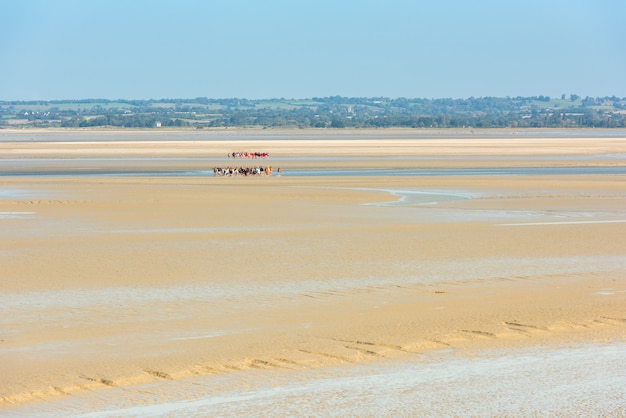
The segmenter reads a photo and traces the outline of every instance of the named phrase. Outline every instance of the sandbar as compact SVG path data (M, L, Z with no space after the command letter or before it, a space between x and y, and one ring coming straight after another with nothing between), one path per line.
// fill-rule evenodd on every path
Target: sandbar
M0 131L0 140L0 252L0 355L1 359L0 414L22 414L51 405L65 413L105 410L107 392L125 397L128 407L160 401L142 396L145 385L196 385L227 377L232 387L244 388L253 379L278 373L295 376L310 371L407 361L418 362L432 355L468 358L487 351L550 347L622 346L626 337L626 180L623 174L479 176L288 176L289 169L382 168L619 167L626 165L626 136L500 133L422 134L409 130L335 132L330 140L319 132L297 131L170 132L80 131ZM174 176L84 176L75 166L77 158L85 168L102 167L123 172L141 163L152 169L206 170L206 175ZM281 164L284 176L214 177L210 168L222 164ZM270 158L261 162L228 159L229 151L269 151ZM34 161L35 173L19 176L19 159ZM71 404L77 397L89 406Z

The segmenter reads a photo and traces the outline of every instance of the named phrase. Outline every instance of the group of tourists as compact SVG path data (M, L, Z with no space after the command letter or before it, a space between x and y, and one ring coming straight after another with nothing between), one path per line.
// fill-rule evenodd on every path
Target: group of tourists
M214 176L271 176L274 170L272 166L259 166L247 167L243 166L237 167L230 166L225 168L219 167L213 169ZM228 158L245 158L247 159L268 158L269 154L266 152L233 152L228 154ZM276 175L280 176L282 170L278 167Z
M261 167L263 166L257 166L253 167L237 167L213 168L214 176L271 176L273 173L273 167L271 166ZM277 170L277 175L281 175L281 170L279 167Z
M269 154L266 152L233 152L228 154L228 158L236 158L251 159L264 158L268 158Z

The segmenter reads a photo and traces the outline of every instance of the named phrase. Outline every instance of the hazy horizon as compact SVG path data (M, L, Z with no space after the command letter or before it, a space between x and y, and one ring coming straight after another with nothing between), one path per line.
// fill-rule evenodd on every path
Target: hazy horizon
M400 96L396 97L380 96L373 97L359 96L317 96L307 97L265 97L252 99L245 97L208 97L204 96L194 97L165 97L145 99L141 98L124 97L110 98L95 97L67 98L36 99L26 100L17 99L13 100L7 100L0 98L0 102L56 102L65 103L73 102L77 103L86 102L96 103L100 101L113 103L118 102L128 102L143 101L147 102L192 101L199 100L220 101L239 100L267 102L294 101L312 101L338 97L349 100L357 99L370 100L382 99L391 101L400 99L413 100L428 100L432 101L443 100L456 100L461 101L475 99L487 99L491 98L498 99L516 99L518 98L527 99L543 97L547 97L551 100L560 100L562 95L556 96L541 95L533 96L503 96L499 97L495 96L477 96L453 98L449 97L412 97ZM602 96L587 96L593 99L599 99L607 97L616 97L620 99L626 98L613 94ZM569 100L571 95L567 94L564 100ZM577 95L581 99L586 99L583 96Z
M0 45L4 61L0 69L0 101L108 99L142 100L166 98L244 98L251 99L332 97L440 98L560 96L574 94L584 97L626 96L626 57L621 19L626 13L626 3L616 0L543 2L536 0L502 2L493 0L473 2L446 0L438 2L398 0L380 1L309 2L232 0L207 2L196 0L177 2L137 0L129 3L118 0L84 2L76 0L7 2L0 18Z

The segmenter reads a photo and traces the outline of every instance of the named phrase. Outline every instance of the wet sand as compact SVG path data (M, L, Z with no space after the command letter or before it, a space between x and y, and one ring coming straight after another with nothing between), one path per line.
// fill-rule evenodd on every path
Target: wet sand
M508 132L499 137L462 134L439 137L401 130L397 131L350 131L330 140L307 131L199 132L0 132L0 164L8 175L0 177L0 295L1 413L29 415L32 411L71 414L153 405L189 398L199 400L228 391L258 387L257 380L304 381L311 371L335 370L351 376L356 367L392 368L398 363L447 365L497 350L533 350L560 347L624 347L626 332L626 175L288 177L289 169L316 168L538 167L625 166L626 141L623 137L543 135L521 138ZM281 177L145 176L82 176L72 159L96 158L81 165L133 169L137 156L152 168L206 170L225 161L248 166L257 162L224 159L228 151L267 151L286 171ZM54 168L42 164L39 175L10 175L21 159L56 160ZM76 175L47 176L65 163L77 171ZM309 405L323 405L325 391L313 392ZM201 394L189 390L200 384L211 388ZM597 412L614 404L595 404ZM229 411L245 410L245 401Z

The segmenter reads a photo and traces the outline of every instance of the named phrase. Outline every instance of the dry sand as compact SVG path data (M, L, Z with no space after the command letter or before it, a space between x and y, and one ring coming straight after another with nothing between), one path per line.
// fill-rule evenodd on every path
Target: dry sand
M280 159L285 176L244 178L201 176L0 176L0 414L18 413L27 406L152 382L164 385L194 377L244 376L248 373L293 372L323 367L407 359L444 349L460 354L492 349L590 343L623 344L626 333L626 183L625 175L380 177L288 177L288 170L305 167L411 168L432 167L581 166L623 166L626 161L626 140L622 137L486 135L423 135L401 130L336 133L332 139L307 131L205 132L171 133L0 131L0 165L9 173L19 168L19 159L41 159L40 172L50 171L50 159L75 168L66 158L111 169L146 164L153 168L208 169L206 160L220 161L230 151L266 151ZM87 158L130 157L158 157L154 160L83 160ZM293 158L351 156L349 160ZM416 197L430 204L410 204Z

